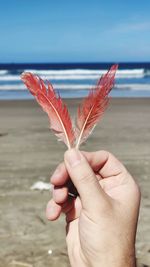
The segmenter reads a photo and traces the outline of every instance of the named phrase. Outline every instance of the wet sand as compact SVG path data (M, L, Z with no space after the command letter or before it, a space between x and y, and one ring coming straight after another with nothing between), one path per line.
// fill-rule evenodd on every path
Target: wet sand
M31 191L30 187L37 181L49 182L49 178L56 166L63 158L65 147L62 143L58 143L53 135L49 130L48 120L46 115L34 101L0 101L0 219L0 267L12 266L57 267L65 267L69 266L66 249L65 240L65 222L63 216L56 222L48 222L45 217L45 206L50 197L50 192ZM141 186L142 199L136 247L139 266L150 266L150 178L150 98L148 99L112 99L109 107L101 122L96 128L86 144L82 146L82 150L92 151L102 149L110 151L120 158ZM66 101L71 112L73 115L80 100L75 99ZM50 249L53 254L47 254ZM16 262L22 262L22 265Z

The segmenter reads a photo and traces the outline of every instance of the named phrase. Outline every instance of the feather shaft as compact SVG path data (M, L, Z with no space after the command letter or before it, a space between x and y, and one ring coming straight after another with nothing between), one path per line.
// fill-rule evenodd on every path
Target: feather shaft
M86 119L85 120L85 121L82 128L79 136L77 142L76 147L78 150L80 143L80 141L82 137L85 127L89 118L94 106L93 106L89 112L89 113Z

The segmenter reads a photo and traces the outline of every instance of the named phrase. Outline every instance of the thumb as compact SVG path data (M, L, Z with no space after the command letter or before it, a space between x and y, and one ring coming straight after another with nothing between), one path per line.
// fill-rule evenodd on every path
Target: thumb
M104 206L102 205L106 203L106 196L99 183L95 174L86 159L80 151L76 149L71 149L67 151L66 150L64 157L65 164L68 172L72 181L78 192L80 196L83 208L87 210L92 211L93 210L93 206L95 207Z

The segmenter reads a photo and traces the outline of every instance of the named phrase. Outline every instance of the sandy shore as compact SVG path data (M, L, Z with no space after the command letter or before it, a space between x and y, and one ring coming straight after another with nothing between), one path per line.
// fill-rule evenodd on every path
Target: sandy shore
M62 143L58 143L53 135L49 130L47 116L34 101L0 101L0 218L0 267L13 266L25 266L14 263L17 262L29 263L26 266L43 267L58 267L69 266L66 250L64 225L65 225L63 217L54 223L48 222L45 217L45 207L50 195L48 191L42 192L29 190L33 183L39 180L47 182L55 167L63 158L65 147ZM90 151L101 149L109 150L122 160L129 170L138 181L140 185L142 193L142 200L138 230L137 241L137 256L139 259L139 267L141 262L146 266L150 266L150 170L150 98L148 99L112 99L111 104L102 121L97 127L87 143L81 148ZM73 114L80 100L67 100L68 107ZM52 254L48 254L48 250L52 250Z

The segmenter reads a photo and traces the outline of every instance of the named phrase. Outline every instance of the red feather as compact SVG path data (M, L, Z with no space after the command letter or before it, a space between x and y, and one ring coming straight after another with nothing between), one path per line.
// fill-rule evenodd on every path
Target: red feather
M27 72L22 74L21 78L24 83L31 93L36 99L43 109L48 115L50 122L51 128L54 132L57 137L66 144L69 149L73 146L75 139L74 131L72 125L71 119L66 106L62 101L61 97L55 93L54 89L50 83L48 83L47 88L43 80L37 76Z
M91 89L88 95L83 101L81 105L79 107L77 112L76 131L76 147L79 148L80 144L86 140L96 125L97 123L101 118L108 105L109 99L108 95L114 85L115 74L117 69L118 69L118 65L113 65L107 73L103 76L100 79L94 88Z

